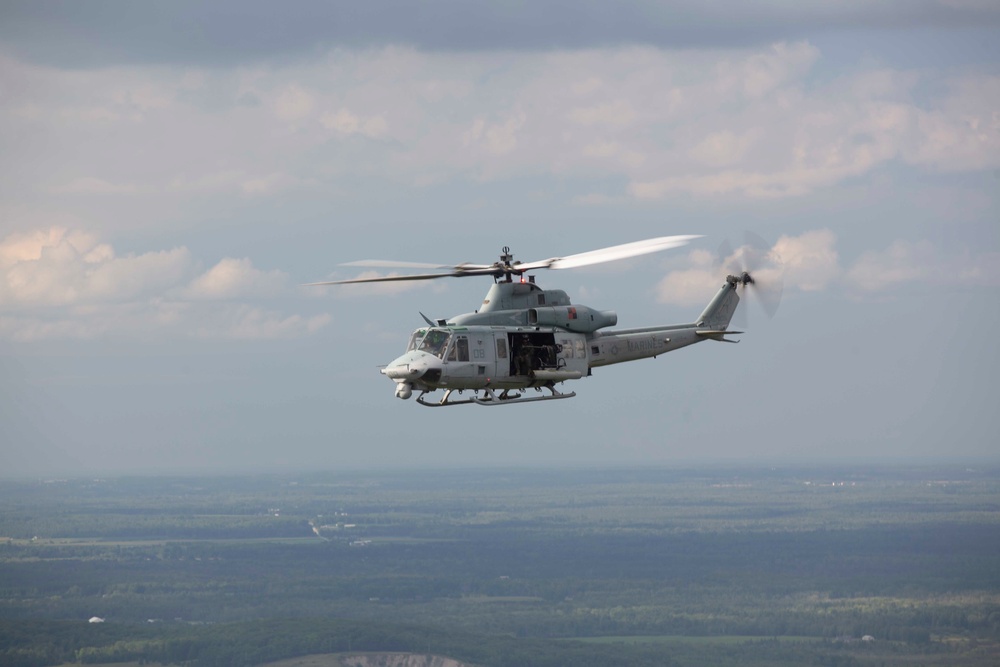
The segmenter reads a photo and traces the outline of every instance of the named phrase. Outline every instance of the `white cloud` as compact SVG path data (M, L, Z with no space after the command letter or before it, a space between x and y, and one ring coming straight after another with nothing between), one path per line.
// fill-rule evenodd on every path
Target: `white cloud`
M263 196L270 195L287 190L308 185L297 178L291 175L283 173L272 173L265 176L248 178L240 183L240 191L244 194L252 196Z
M762 283L783 283L785 290L812 292L838 287L856 295L884 293L911 284L966 288L981 287L1000 287L1000 253L966 250L946 255L928 241L896 240L884 250L865 251L848 267L841 266L836 237L831 230L809 230L797 236L781 236L764 258L757 252L759 259L747 261L740 258L743 248L737 248L729 258L719 260L705 250L695 250L688 255L688 267L669 272L658 284L656 294L659 302L681 305L705 303L726 273L741 270L743 264Z
M136 192L136 188L128 184L118 184L109 182L105 180L93 177L83 177L76 179L62 186L57 186L51 190L56 194L110 195L115 194L130 194Z
M162 109L171 106L174 100L174 92L172 88L148 82L143 82L119 89L111 96L115 103L125 107L132 107L143 112L156 109ZM190 78L186 74L180 83L185 87L189 87Z
M846 277L850 284L856 288L868 292L881 291L902 283L912 282L922 278L932 267L934 255L933 247L926 241L915 244L896 240L887 250L878 252L870 251L862 255L849 270Z
M265 272L255 268L249 258L238 259L226 258L192 281L186 292L191 298L204 299L230 299L247 296L273 296L279 294L288 284L288 275L278 270Z
M632 124L636 119L637 115L630 102L626 100L616 100L589 107L583 107L571 109L568 115L569 120L585 127L597 125L604 125L614 127L625 127Z
M707 250L692 250L687 256L691 268L671 271L658 283L655 291L658 302L687 306L705 304L723 282L725 271L719 264L719 259Z
M184 247L117 258L111 245L97 243L95 237L89 234L54 228L49 230L11 236L0 244L0 255L3 259L2 276L0 283L0 305L61 306L135 298L143 294L155 293L176 284L188 271L192 262L189 251Z
M0 339L25 340L60 338L128 337L153 333L175 337L277 338L310 335L330 321L329 315L288 315L262 309L249 300L289 294L287 274L256 269L249 259L225 258L200 275L189 250L184 247L119 256L110 244L100 242L95 234L53 227L48 229L10 235L0 243Z
M814 291L823 289L841 274L835 236L832 231L824 229L806 232L798 236L781 236L772 249L772 255L783 269L786 285L805 291Z
M325 114L320 121L324 127L345 135L359 134L368 138L376 139L386 136L388 132L388 125L384 116L380 115L361 117L352 113L348 110L343 108L338 111Z
M885 251L870 251L863 254L848 270L845 277L851 287L865 293L880 292L911 283L968 287L1000 287L1000 253L988 252L977 254L967 251L951 256L944 255L928 241L911 242L897 239Z
M949 82L949 93L938 108L914 110L910 130L921 138L904 145L901 149L904 160L911 163L949 171L966 171L1000 167L1000 76L986 75L969 75Z
M298 84L290 84L275 95L274 104L275 113L281 120L290 122L302 120L311 115L316 106L315 95Z
M819 58L820 52L815 47L805 42L787 43L782 42L772 45L769 49L755 53L732 65L728 63L719 63L719 78L723 85L740 87L745 95L751 98L759 98L790 82L798 80L812 68Z
M472 125L463 135L463 144L467 147L483 147L486 153L493 155L504 155L512 152L518 147L518 134L524 126L527 119L526 114L519 112L514 112L501 122L489 123L481 118L477 118Z
M200 338L268 339L296 338L313 334L331 321L330 315L324 314L308 317L297 315L285 316L279 313L239 303L206 313L207 317L195 329L193 335Z
M296 314L288 315L246 304L227 303L220 306L215 304L177 302L154 299L144 302L105 304L51 314L19 313L11 315L0 314L0 339L22 342L57 339L131 338L155 336L178 339L230 339L253 340L296 338L315 334L332 320L329 314L307 316Z
M67 235L67 229L58 227L53 227L47 230L37 230L33 232L10 234L0 245L0 269L7 268L21 262L36 260L40 259L43 249L61 243ZM89 236L76 236L72 242L84 246L84 250L92 244Z
M752 130L740 135L727 130L710 133L704 140L689 151L689 155L694 159L706 165L714 167L728 166L741 160L752 146L759 132Z
M377 173L380 178L416 184L438 183L451 178L505 179L532 173L610 177L627 184L621 194L648 201L676 195L756 197L801 196L871 172L882 165L900 162L931 170L963 171L1000 167L1000 76L974 71L866 69L830 80L816 80L813 72L823 55L810 43L796 42L755 49L671 51L632 47L537 53L426 53L398 47L363 51L336 50L310 61L207 72L142 67L60 71L7 59L0 61L10 94L0 99L0 121L25 140L14 143L0 168L0 177L27 179L40 189L63 194L101 194L234 191L253 196L271 196L304 183L330 187L342 174ZM367 137L380 143L361 152L322 150L334 137ZM42 161L33 147L43 143L53 149Z

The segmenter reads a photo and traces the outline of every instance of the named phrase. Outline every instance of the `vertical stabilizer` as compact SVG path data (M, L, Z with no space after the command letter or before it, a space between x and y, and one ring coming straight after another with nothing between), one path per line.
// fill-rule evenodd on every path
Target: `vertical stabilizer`
M707 329L716 330L725 330L728 326L739 303L740 299L736 287L739 283L735 280L728 280L701 314L696 324Z

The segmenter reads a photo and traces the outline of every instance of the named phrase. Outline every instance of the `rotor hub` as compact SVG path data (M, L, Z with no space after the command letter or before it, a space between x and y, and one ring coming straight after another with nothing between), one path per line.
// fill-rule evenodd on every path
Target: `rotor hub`
M496 270L494 278L498 283L501 279L506 282L512 282L514 274L520 275L524 272L519 270L514 266L518 263L513 262L513 255L508 246L503 246L500 261L495 264Z
M743 271L740 275L736 276L732 275L728 275L726 279L727 283L733 287L740 286L745 286L754 284L755 282L751 275L747 271Z

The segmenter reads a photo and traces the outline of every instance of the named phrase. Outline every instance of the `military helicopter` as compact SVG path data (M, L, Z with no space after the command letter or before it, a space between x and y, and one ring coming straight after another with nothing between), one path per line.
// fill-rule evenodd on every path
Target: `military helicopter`
M573 304L564 290L541 289L527 272L544 269L567 269L628 258L684 246L701 235L679 235L654 238L568 256L529 262L516 262L508 246L503 248L498 261L488 265L464 263L453 266L380 260L353 261L343 266L420 269L434 272L309 283L320 285L429 280L454 277L491 276L495 281L477 311L435 321L420 313L428 325L412 332L405 352L379 371L395 382L395 396L406 400L418 391L417 403L430 407L469 405L495 406L572 398L577 393L560 391L557 385L591 375L594 368L656 356L706 340L739 342L727 337L744 332L727 330L740 300L739 290L758 284L746 267L726 277L720 289L695 322L627 329L607 329L618 324L617 313ZM734 256L724 249L725 255L746 260L766 256L767 243L748 234L750 242ZM773 285L764 306L776 305ZM425 398L439 389L444 391L439 401Z

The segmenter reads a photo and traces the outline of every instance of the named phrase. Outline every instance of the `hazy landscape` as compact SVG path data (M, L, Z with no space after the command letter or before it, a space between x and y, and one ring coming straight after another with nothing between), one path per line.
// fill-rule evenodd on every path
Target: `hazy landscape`
M277 476L6 480L0 484L0 663L7 665L146 662L203 665L261 664L285 659L283 664L664 665L994 665L1000 658L1000 469L984 467L843 467L804 468L492 469L313 473Z

